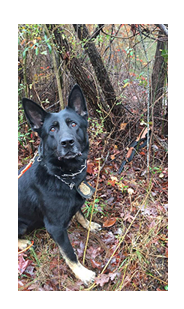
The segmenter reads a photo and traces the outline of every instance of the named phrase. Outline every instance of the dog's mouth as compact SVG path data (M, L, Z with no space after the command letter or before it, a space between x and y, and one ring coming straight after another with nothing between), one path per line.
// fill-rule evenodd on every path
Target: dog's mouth
M73 159L77 157L77 156L81 156L83 154L80 152L74 153L70 151L69 150L66 154L59 156L58 157L59 162L60 161L64 159Z

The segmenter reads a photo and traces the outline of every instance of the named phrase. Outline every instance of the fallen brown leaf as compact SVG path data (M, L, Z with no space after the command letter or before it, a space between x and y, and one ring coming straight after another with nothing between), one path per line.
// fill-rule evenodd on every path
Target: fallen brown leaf
M104 221L103 226L104 227L109 227L113 226L116 222L116 218L111 218L113 217L109 218L108 218Z

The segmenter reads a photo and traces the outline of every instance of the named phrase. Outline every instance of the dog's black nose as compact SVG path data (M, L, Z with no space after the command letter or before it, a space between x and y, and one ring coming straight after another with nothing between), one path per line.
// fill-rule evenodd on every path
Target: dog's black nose
M61 142L61 144L63 148L72 147L74 144L74 140L72 139L62 139Z

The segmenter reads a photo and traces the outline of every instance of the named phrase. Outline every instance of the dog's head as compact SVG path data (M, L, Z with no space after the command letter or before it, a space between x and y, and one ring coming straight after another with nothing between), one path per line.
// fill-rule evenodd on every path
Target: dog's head
M88 116L86 104L84 96L79 86L75 85L72 90L69 96L68 102L68 106L63 110L58 113L49 113L44 110L41 106L34 102L28 99L24 98L23 101L23 106L25 114L31 126L32 130L38 133L42 141L41 145L42 149L42 155L47 157L51 162L51 157L58 161L62 161L66 159L73 159L82 156L85 152L87 156L88 147L87 124L87 116Z

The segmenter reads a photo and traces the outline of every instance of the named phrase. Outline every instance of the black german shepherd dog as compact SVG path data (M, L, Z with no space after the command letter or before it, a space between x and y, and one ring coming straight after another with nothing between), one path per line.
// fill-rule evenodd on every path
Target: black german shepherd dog
M33 164L19 179L19 190L18 237L36 228L45 226L48 232L58 245L61 253L66 262L76 276L86 284L94 280L95 276L94 272L87 269L79 262L70 242L67 233L67 227L72 217L75 215L77 219L84 228L88 228L90 222L82 215L81 208L85 201L85 190L79 190L80 184L85 181L86 173L86 163L89 146L87 131L87 116L88 116L86 104L82 91L78 85L75 85L70 93L67 107L58 113L49 113L42 109L40 105L26 98L23 99L23 105L24 111L33 131L37 132L41 140L39 147L39 155ZM24 239L19 239L18 247L22 249L27 246L28 241ZM96 231L100 230L100 225L92 222L91 227L91 231Z

